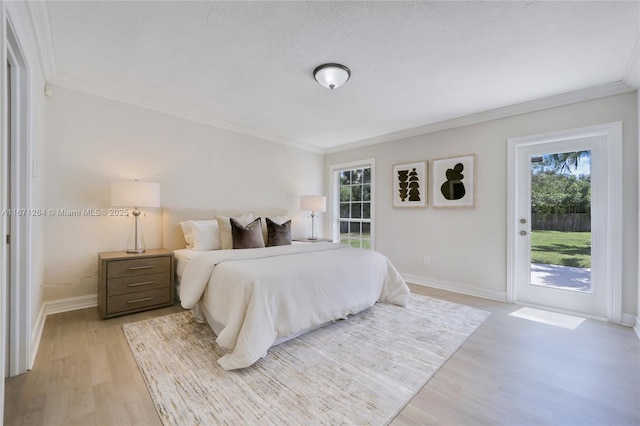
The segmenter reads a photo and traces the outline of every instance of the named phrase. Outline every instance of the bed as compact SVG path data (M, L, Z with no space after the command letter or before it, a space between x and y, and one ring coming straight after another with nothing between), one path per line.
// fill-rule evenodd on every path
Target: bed
M233 249L224 248L200 251L186 248L180 224L186 220L209 219L219 216L234 217L241 215L242 211L190 210L165 210L163 217L164 246L173 249L176 257L181 305L193 311L194 319L208 322L217 336L217 344L228 351L217 361L226 371L249 367L266 354L270 347L336 320L342 319L371 307L378 301L405 306L409 296L409 289L397 271L386 257L374 251L355 249L342 245L328 242L279 245L274 247ZM286 211L274 209L253 211L254 217L286 217Z

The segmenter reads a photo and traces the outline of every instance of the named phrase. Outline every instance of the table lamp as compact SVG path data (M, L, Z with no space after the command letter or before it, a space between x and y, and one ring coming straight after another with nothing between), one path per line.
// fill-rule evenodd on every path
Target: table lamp
M137 181L111 181L111 205L121 207L133 207L134 225L129 237L127 245L127 253L145 253L145 245L140 218L140 212L139 207L160 207L160 187L159 183L149 182L142 182Z
M318 239L315 233L315 228L314 223L316 212L326 212L326 196L306 195L302 195L300 198L300 209L304 211L311 211L311 223L312 223L310 240L314 240Z

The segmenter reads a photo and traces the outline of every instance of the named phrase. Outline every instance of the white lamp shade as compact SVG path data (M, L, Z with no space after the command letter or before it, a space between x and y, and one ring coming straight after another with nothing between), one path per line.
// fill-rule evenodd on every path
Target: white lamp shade
M318 67L314 70L314 77L319 84L332 90L341 86L350 78L350 70L346 67L340 64L325 64Z
M152 182L128 181L111 181L111 205L115 206L130 207L160 207L160 184Z
M326 212L326 196L304 195L300 197L300 209L303 211Z

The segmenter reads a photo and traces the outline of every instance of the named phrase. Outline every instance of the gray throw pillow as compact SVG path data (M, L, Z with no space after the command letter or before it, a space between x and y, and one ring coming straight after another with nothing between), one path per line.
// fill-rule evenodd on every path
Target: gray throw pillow
M238 221L233 218L230 218L231 229L232 235L233 249L258 248L265 247L264 241L262 233L261 218L258 218L252 222L244 226Z
M286 221L282 225L277 223L266 217L267 229L267 247L273 246L288 245L292 244L291 231L291 220Z

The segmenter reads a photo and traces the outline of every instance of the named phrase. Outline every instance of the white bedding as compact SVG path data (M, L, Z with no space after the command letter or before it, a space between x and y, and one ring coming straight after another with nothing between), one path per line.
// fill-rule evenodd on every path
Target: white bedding
M189 249L180 249L174 250L174 254L176 261L176 275L179 281L182 277L182 276L186 267L194 257L202 253L202 252Z
M375 251L355 249L335 243L316 243L252 249L201 252L190 260L182 273L180 292L181 305L186 308L195 308L207 287L207 311L214 321L223 325L216 340L220 346L230 351L217 361L226 370L248 367L266 354L267 350L280 338L298 333L367 309L379 301L405 306L409 296L409 289L397 271L387 258Z
M174 254L176 261L176 287L178 287L183 274L186 267L190 262L193 258L204 252L191 249L185 248L181 249L174 250ZM295 241L291 244L295 245L308 244Z

